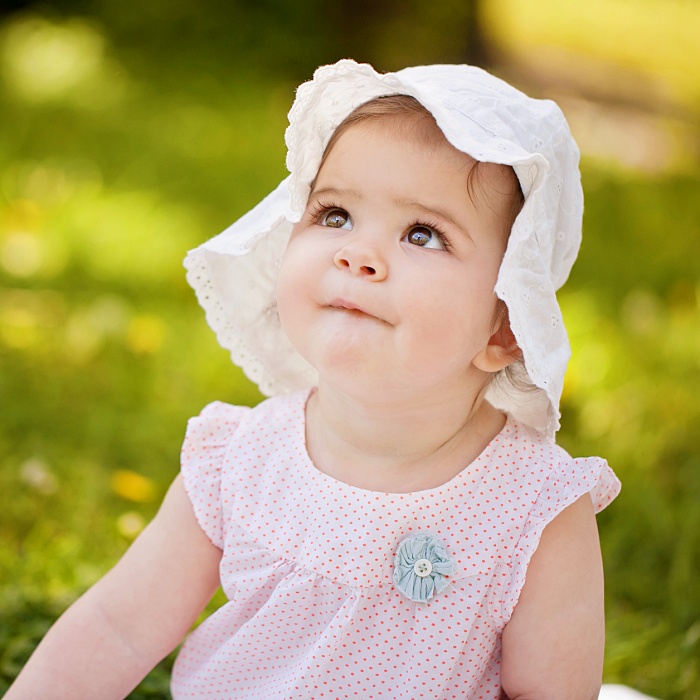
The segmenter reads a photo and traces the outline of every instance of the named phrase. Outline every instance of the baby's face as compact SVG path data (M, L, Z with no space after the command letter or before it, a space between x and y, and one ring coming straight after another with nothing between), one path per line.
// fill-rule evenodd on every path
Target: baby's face
M475 161L443 141L433 145L378 120L350 127L333 146L317 176L301 221L295 225L278 278L278 308L284 330L295 347L318 371L321 379L344 391L361 393L410 392L427 396L435 392L458 392L482 385L485 379L479 358L492 337L496 299L493 291L507 240L503 222L511 193L498 166L481 166L478 177L487 179L472 188L476 202L469 195L469 174Z

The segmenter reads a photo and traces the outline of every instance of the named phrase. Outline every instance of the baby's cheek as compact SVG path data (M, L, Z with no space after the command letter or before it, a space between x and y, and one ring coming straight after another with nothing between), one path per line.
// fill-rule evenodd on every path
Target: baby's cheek
M289 264L285 264L285 259L283 259L278 275L276 287L276 298L277 310L283 329L286 333L286 326L292 313L289 302L293 300L295 295L294 288L294 278L291 272Z
M294 241L290 241L281 261L276 284L276 298L277 310L282 328L289 339L294 343L304 321L305 312L313 295L312 286L312 276L309 265L305 263L303 253Z

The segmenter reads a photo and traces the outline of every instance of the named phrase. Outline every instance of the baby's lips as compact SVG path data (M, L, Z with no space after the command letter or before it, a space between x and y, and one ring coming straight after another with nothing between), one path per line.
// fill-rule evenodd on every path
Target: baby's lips
M337 298L330 301L327 305L328 307L337 309L341 311L345 311L362 315L380 320L383 320L365 308L349 300Z
M338 297L330 300L325 306L343 311L352 312L377 320L388 325L393 325L381 316L375 313L368 307L354 302L346 298Z

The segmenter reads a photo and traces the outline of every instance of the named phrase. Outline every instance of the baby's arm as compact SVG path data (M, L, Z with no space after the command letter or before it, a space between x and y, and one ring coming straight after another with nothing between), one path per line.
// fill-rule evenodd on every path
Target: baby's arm
M133 689L155 664L175 648L185 635L218 586L218 566L222 552L210 542L199 526L179 475L171 486L157 515L112 570L68 609L47 634L5 697L13 700L123 698Z
M538 547L529 565L526 581L512 616L504 630L501 677L504 691L510 700L596 700L601 684L604 644L603 572L598 534L591 498L586 494L556 517L544 530Z

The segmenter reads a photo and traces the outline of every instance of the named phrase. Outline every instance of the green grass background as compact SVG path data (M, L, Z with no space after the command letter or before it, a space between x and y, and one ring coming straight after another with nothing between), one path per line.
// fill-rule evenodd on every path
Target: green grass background
M262 41L251 61L232 52L220 36L217 53L198 34L167 44L167 26L144 38L109 2L66 8L43 6L5 17L0 26L0 652L0 693L4 690L57 614L113 564L154 512L176 470L186 420L212 399L253 404L261 398L217 345L183 277L183 254L242 215L284 176L283 131L296 82L310 75L309 64L336 59L326 44L286 66L290 43L275 43L284 32L258 19ZM696 153L685 154L684 167L651 173L583 156L586 203L584 247L561 300L574 351L563 402L562 444L575 455L605 455L624 483L621 497L599 517L607 577L608 640L605 680L626 683L665 700L700 699L700 257L700 173ZM536 23L518 2L492 2L489 9L495 39L516 52L566 36L557 15ZM686 109L697 110L697 87L674 62L671 32L648 70L665 71ZM606 40L606 30L573 33L567 41L584 57L619 52L610 60L642 62L623 41ZM166 698L170 660L165 660L131 697ZM652 1L645 21L638 19L645 1L633 7L622 1L615 6L633 13L640 36L655 26ZM687 22L698 18L690 3L672 2ZM405 49L393 38L397 60L405 63ZM417 58L438 61L423 44ZM604 13L607 5L591 4L591 12Z

